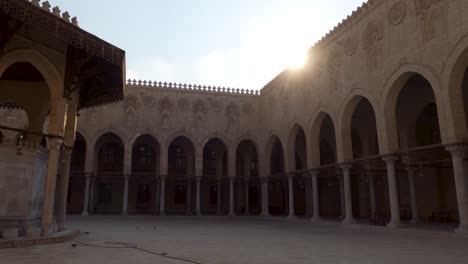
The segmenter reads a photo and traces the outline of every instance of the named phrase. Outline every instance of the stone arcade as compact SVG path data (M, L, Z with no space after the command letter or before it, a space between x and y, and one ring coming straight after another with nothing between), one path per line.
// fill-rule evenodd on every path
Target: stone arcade
M64 165L59 178L70 179L68 190L61 189L58 204L65 204L69 214L180 214L260 215L267 217L309 218L313 221L341 221L346 224L368 223L397 228L404 224L433 222L457 225L456 232L468 234L468 182L467 159L468 128L468 0L368 0L309 50L310 61L303 70L284 70L260 91L150 81L130 80L126 82L126 95L123 101L101 107L81 109L69 170ZM23 104L23 109L4 112L3 122L28 115L30 131L34 120ZM12 188L11 176L0 176L1 188ZM33 159L39 169L47 158L45 154ZM8 53L3 51L0 64L3 70ZM57 223L62 224L63 220L59 205L57 209ZM2 152L8 143L6 132L1 146ZM2 153L2 161L15 155ZM54 190L46 188L45 196ZM9 80L2 71L2 80ZM41 191L39 182L34 191Z

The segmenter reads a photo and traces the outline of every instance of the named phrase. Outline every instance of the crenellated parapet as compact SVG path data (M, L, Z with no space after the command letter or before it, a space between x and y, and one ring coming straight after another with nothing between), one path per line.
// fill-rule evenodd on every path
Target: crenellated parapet
M369 0L366 2L362 2L364 3L344 19L311 47L311 49L325 44L344 30L359 20L364 16L371 10L373 9L379 4L385 0Z
M78 20L76 16L71 18L70 13L69 15L68 11L61 13L61 11L58 6L54 7L51 10L51 6L49 2L47 1L42 2L42 4L39 2L42 0L26 0L26 2L30 2L32 4L37 7L39 7L48 12L51 13L56 16L61 18L67 22L68 22L78 27Z
M127 87L143 87L160 89L169 90L176 90L190 92L202 93L206 93L220 95L250 96L259 96L260 92L256 90L244 89L225 87L219 87L202 85L188 84L176 83L168 82L162 82L142 80L133 80L129 79L127 82Z

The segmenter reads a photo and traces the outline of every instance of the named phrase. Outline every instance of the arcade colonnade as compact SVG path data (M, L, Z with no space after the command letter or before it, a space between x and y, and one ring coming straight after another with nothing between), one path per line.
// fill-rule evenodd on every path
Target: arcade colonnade
M145 212L201 214L209 213L230 215L256 213L266 216L276 215L309 217L314 220L327 219L340 219L345 223L355 223L367 219L374 224L383 223L398 228L406 219L414 223L423 221L459 222L458 231L465 232L468 225L468 189L466 175L466 146L467 124L465 110L468 106L465 72L468 64L466 52L460 51L459 56L447 62L450 71L441 77L421 66L408 64L395 71L385 83L380 98L364 90L356 89L350 92L339 106L323 106L312 113L303 113L311 118L308 124L294 122L285 133L270 132L262 141L247 137L233 142L214 136L204 140L197 140L189 135L177 134L162 141L150 132L128 137L115 129L101 132L95 139L78 135L77 140L83 147L77 148L72 157L78 161L72 173L85 172L82 213L129 213L129 200L133 211L138 213L139 206ZM120 195L119 205L107 206L100 203ZM147 182L138 187L135 182ZM104 182L116 182L109 185Z

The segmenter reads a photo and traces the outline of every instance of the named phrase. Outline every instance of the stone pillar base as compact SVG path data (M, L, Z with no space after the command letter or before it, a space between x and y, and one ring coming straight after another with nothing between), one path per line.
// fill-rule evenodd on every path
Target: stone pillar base
M392 228L399 228L403 227L403 225L400 221L396 221L392 220L387 224L387 227Z
M342 224L357 224L357 221L353 218L346 218L342 220Z
M5 239L17 239L18 237L18 228L7 228L2 231L2 238Z
M296 215L289 215L288 214L287 219L291 220L295 220L298 219Z
M459 234L468 235L468 227L460 227L462 226L458 227L458 228L454 230L454 232Z
M31 226L26 228L26 237L31 238L36 238L41 236L41 229L39 227L35 227Z
M317 216L318 217L312 217L310 220L310 221L315 222L317 222L322 221L321 217Z
M83 212L82 211L81 216L89 216L89 213L87 212Z

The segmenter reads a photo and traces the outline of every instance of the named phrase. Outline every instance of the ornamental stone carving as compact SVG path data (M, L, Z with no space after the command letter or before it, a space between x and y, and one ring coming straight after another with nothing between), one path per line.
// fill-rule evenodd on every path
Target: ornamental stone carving
M126 109L132 108L136 110L140 108L140 105L138 100L135 96L131 95L130 95L126 97L123 104L123 108Z
M339 55L337 51L333 51L329 54L328 58L327 69L328 70L331 82L331 85L336 89L338 79L339 71L341 67L342 63L342 59L340 55Z
M363 41L363 47L366 52L367 56L367 61L368 71L372 71L377 68L379 64L380 48L380 43L383 38L383 30L381 24L378 22L370 22L367 26L364 32Z
M185 98L180 98L177 103L178 108L181 112L186 113L188 112L190 108L189 105L190 105L189 101Z
M208 112L208 108L205 103L201 98L193 103L192 109L192 113L194 114L195 119L199 119L198 120L205 118L204 117Z
M239 106L232 102L227 105L225 112L225 115L227 120L226 133L230 135L234 134L239 126L238 127L239 121L239 117L240 113Z
M136 111L140 108L140 104L137 97L131 95L126 97L123 106L124 112L123 119L123 123L130 127L136 127L138 123Z
M445 2L441 0L414 0L416 13L417 17L420 27L422 37L425 42L429 41L435 38L437 34L440 34L446 31L447 19L445 12Z
M156 101L154 97L149 95L145 95L144 93L141 93L140 96L142 103L143 107L148 108L146 109L150 109L152 108L156 105Z
M357 48L357 42L354 37L350 37L344 41L336 43L339 44L337 45L343 46L344 53L348 56L352 56L355 52Z
M404 19L406 15L406 4L402 1L401 1L391 7L389 14L389 20L390 24L395 25L395 26L400 24Z
M170 122L169 124L170 118L171 116L174 111L174 107L175 109L173 102L167 97L165 97L159 100L159 106L158 108L160 112L161 117L160 124L162 128L166 129L170 128Z
M232 102L226 107L225 115L228 120L237 120L239 116L240 112L239 110L239 106L236 104Z
M200 99L198 99L193 103L192 107L193 119L193 123L192 128L195 130L205 130L207 127L206 120L206 116L209 110L204 100Z
M242 110L243 114L248 115L252 114L253 112L253 108L252 104L246 103L245 102L242 106Z
M223 106L221 102L217 100L212 98L208 98L208 102L212 111L216 112L220 112L223 108Z

